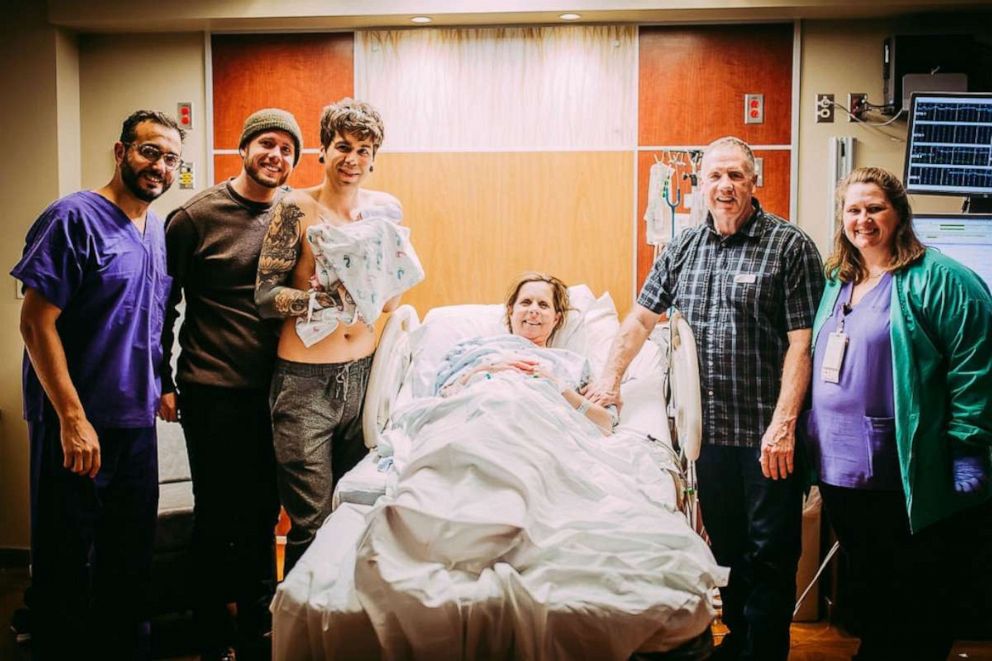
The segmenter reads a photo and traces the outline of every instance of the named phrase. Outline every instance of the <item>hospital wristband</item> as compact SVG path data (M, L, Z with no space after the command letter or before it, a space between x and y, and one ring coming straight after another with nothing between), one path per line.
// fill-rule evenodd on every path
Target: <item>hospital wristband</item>
M581 402L576 409L579 414L584 415L589 410L591 406L591 402L587 399L583 398Z

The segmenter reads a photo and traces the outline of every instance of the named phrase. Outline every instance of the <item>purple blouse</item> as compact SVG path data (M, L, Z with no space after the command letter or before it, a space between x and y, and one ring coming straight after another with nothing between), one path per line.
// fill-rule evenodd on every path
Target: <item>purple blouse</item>
M153 427L160 394L158 370L162 357L161 338L164 310L171 284L166 268L163 222L149 209L143 234L117 206L92 191L82 191L55 201L36 221L28 233L23 256L10 274L62 310L55 325L65 350L69 373L90 423L104 427ZM44 412L54 413L25 351L23 367L24 418L41 421Z
M841 289L834 310L819 332L814 352L812 388L812 409L806 422L812 457L821 482L834 486L879 490L901 490L898 458L894 429L894 398L890 328L891 274L885 273L877 286L867 293L855 307L845 314L845 308L850 298L853 285L847 282ZM822 378L821 370L830 334L836 330L842 317L848 341L838 383L829 383Z

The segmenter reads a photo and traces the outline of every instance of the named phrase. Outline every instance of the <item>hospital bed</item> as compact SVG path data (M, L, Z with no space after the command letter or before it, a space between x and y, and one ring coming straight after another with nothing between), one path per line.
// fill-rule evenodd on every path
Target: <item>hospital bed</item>
M501 305L462 305L432 309L421 324L413 308L404 305L393 313L383 332L370 377L363 424L369 454L338 482L334 495L335 509L320 530L311 546L279 587L273 602L273 650L275 659L375 659L383 656L375 630L355 588L356 553L367 527L367 517L381 499L390 497L396 488L406 449L389 432L392 413L430 390L435 369L449 349L461 340L480 335L505 333ZM623 404L618 432L639 435L659 472L665 476L657 496L666 508L685 513L682 524L691 536L689 522L694 522L691 474L685 470L698 453L699 426L698 393L694 345L687 325L676 316L659 342L648 342L630 366L622 386ZM690 597L679 595L665 626L645 638L636 651L650 658L705 658L710 648L709 626L713 618L712 586L699 586ZM599 373L618 325L616 310L608 294L595 298L585 285L570 288L573 308L554 345L587 356L594 374ZM667 409L662 404L673 387L688 395L676 398ZM675 420L679 451L673 449L670 421Z

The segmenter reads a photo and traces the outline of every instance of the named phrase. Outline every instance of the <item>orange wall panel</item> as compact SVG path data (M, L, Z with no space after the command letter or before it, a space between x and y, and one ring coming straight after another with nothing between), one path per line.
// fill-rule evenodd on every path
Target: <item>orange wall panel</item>
M755 156L763 159L764 174L762 186L755 189L754 195L760 202L765 210L788 219L790 210L791 152L786 150L756 150ZM637 291L639 291L653 263L654 247L646 243L646 228L643 219L647 204L650 166L654 163L655 152L647 151L638 154L638 173L637 274ZM689 194L688 180L681 182L684 196ZM678 212L688 212L683 207Z
M305 148L319 148L319 121L321 109L326 105L343 97L354 95L354 39L352 33L329 33L300 34L213 35L212 42L214 149L237 149L244 118L256 110L266 107L280 107L293 113L301 126Z
M735 135L752 144L790 144L791 130L793 28L791 24L772 25L740 25L642 28L639 33L639 144L643 146L669 146L704 145L723 135ZM744 97L746 93L764 93L765 121L761 124L744 125Z
M755 154L756 158L762 158L764 166L763 186L756 188L754 194L759 200L765 210L789 220L795 220L790 218L791 151L783 150L770 151L756 150Z

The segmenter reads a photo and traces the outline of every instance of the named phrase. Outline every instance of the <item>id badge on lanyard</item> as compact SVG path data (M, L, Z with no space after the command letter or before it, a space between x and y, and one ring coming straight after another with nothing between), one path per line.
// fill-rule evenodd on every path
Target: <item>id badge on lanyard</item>
M842 328L829 334L828 340L821 369L821 377L825 382L834 383L839 383L840 374L848 342L848 338Z
M841 306L837 329L829 334L821 369L821 377L824 382L838 384L840 379L840 375L848 343L848 337L844 331L845 319L850 309L850 305L853 298L853 283L847 304Z

